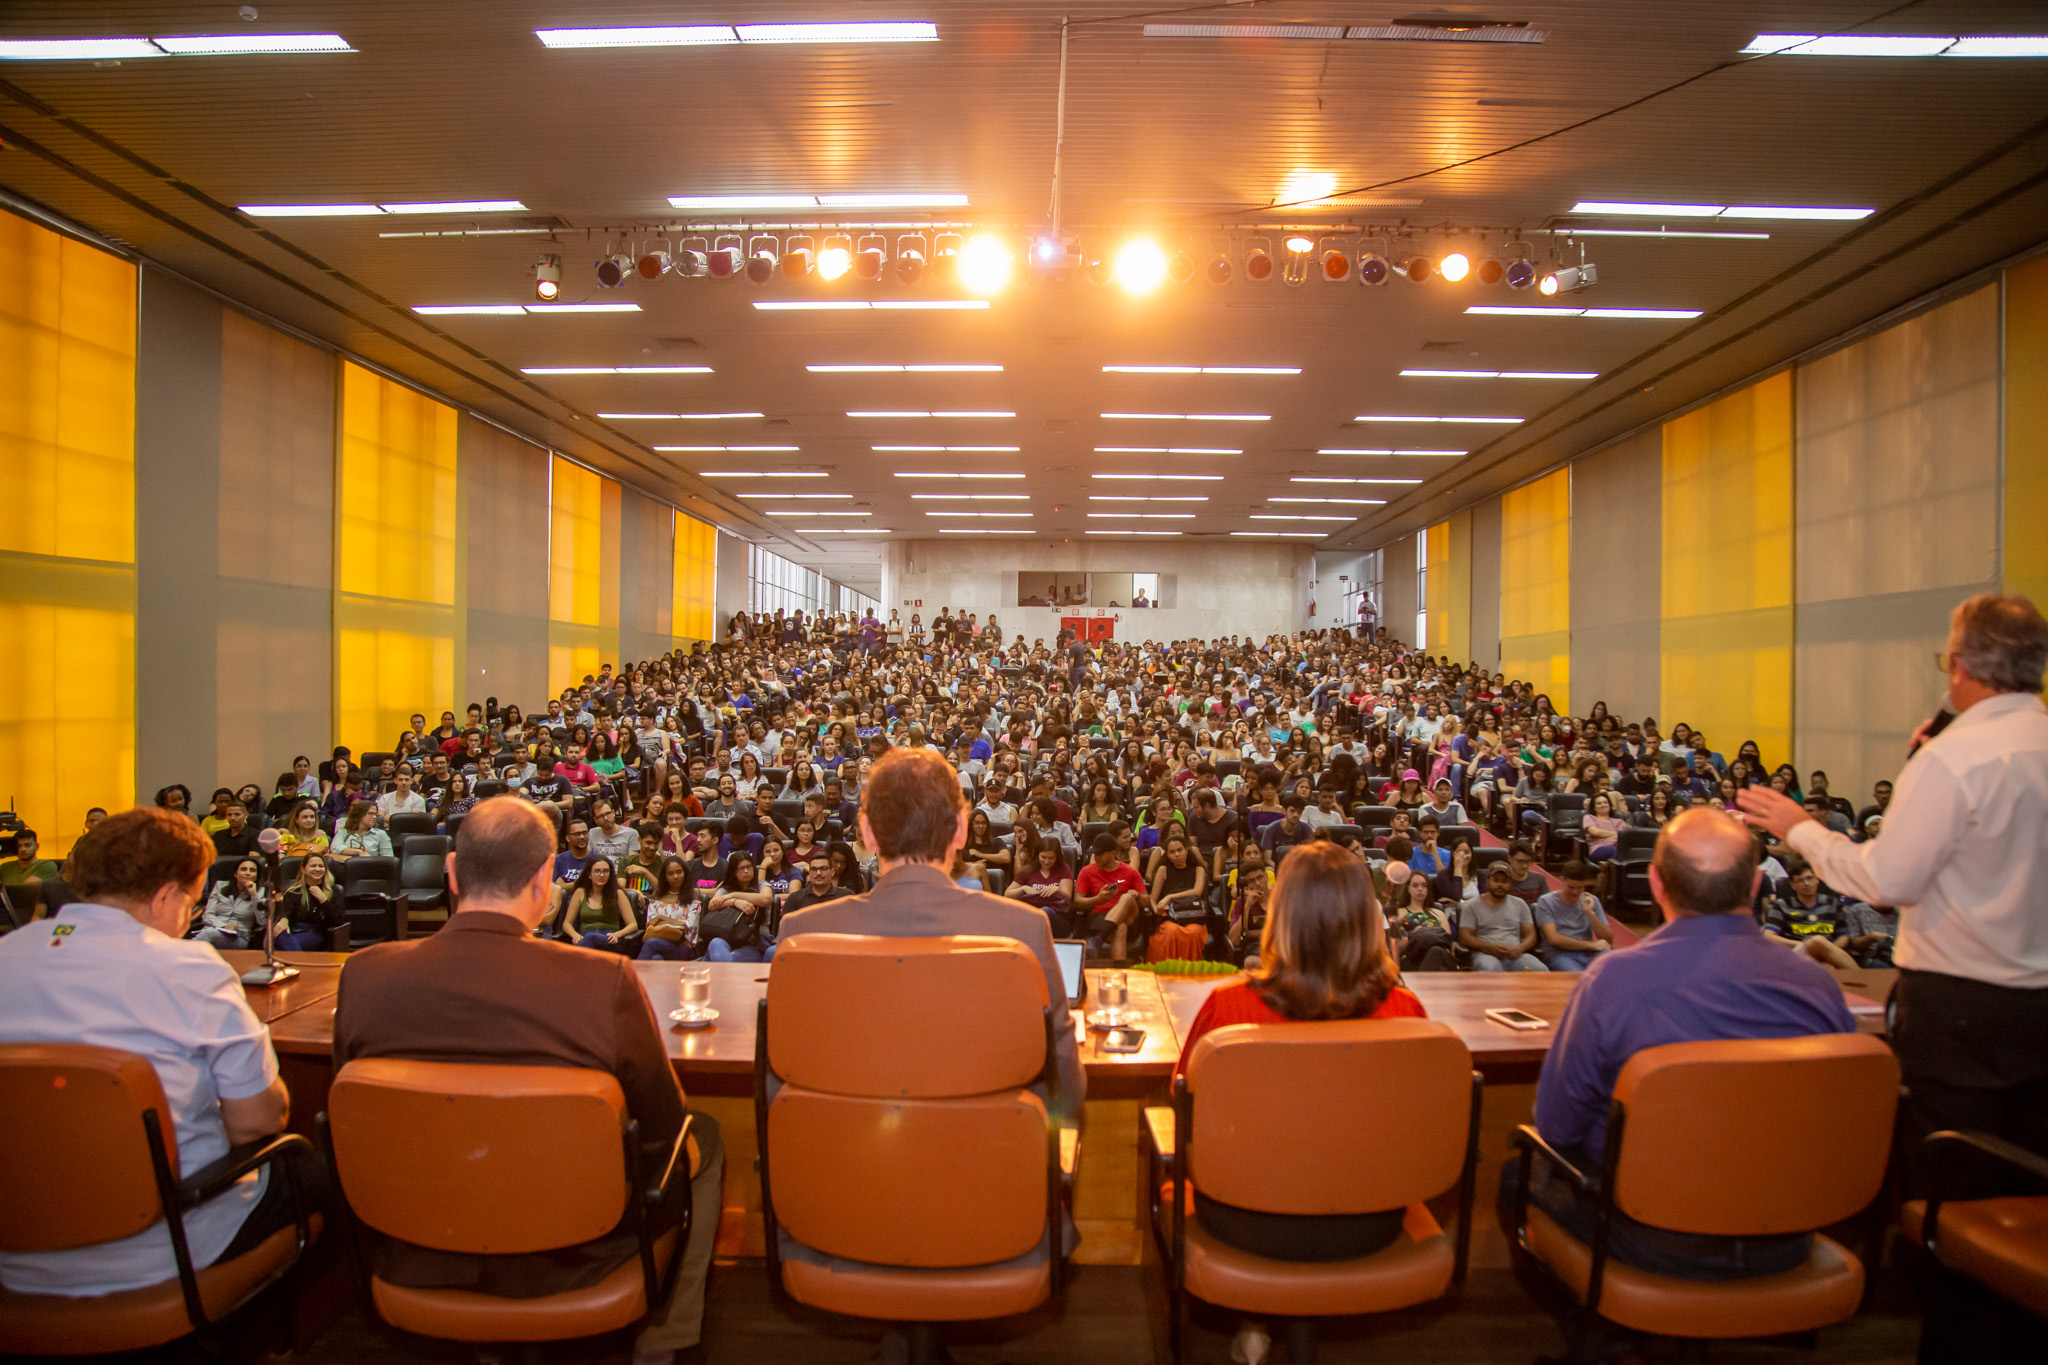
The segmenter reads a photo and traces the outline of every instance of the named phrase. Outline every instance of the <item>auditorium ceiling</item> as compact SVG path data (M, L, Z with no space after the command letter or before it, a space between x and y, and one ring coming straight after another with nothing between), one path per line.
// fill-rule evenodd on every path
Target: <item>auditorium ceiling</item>
M58 60L0 60L0 187L267 315L426 385L515 430L870 592L882 542L965 533L1043 539L1295 537L1323 548L1368 548L1516 483L2034 244L2048 222L2048 58L1969 39L2048 33L2039 4L1614 1L1435 8L1312 0L1157 9L1080 0L657 3L473 0L189 4L12 2L0 14L0 39L167 39ZM782 255L841 234L883 238L883 279L633 277L602 288L597 261L739 242ZM1360 283L1364 254L1595 267L1597 284L1557 293L1441 278ZM1017 257L1009 286L979 298L937 258L943 232L992 235ZM178 51L174 38L333 35L350 51L218 56ZM1139 237L1157 244L1170 276L1148 294L1094 281ZM540 31L692 25L687 45L621 46ZM1028 263L1051 221L1065 17L1064 144L1058 146L1059 270ZM541 258L560 259L560 303L631 308L530 311ZM790 29L803 25L930 24L920 41L872 41L875 29ZM906 237L922 234L929 263L915 284L895 278ZM1816 35L1823 50L1744 54L1772 34ZM344 216L249 215L240 207L359 206ZM678 207L677 203L786 196L801 208ZM1860 38L1934 36L1913 55ZM1277 266L1268 281L1247 278L1259 249ZM1518 421L1421 423L1384 418L1487 417ZM514 205L390 212L380 205Z

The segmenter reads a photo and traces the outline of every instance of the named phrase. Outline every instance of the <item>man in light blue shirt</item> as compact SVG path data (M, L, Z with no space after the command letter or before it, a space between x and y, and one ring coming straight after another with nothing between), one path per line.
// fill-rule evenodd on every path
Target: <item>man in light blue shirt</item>
M1585 971L1599 954L1613 947L1613 935L1599 900L1586 889L1596 876L1591 866L1575 859L1560 869L1561 890L1546 892L1531 907L1539 938L1538 952L1552 971Z

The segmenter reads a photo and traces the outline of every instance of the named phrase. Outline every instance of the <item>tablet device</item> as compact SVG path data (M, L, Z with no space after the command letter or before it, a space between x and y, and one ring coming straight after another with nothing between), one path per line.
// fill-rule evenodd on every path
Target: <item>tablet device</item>
M1085 996L1085 985L1082 965L1085 942L1077 940L1055 940L1055 948L1068 1001L1075 1005L1082 1003Z

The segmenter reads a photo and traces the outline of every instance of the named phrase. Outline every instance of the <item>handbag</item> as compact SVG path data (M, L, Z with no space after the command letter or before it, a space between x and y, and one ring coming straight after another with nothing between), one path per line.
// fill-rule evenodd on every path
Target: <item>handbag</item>
M713 939L724 939L733 950L749 946L757 935L756 919L735 905L705 912L701 921L703 937L707 942Z

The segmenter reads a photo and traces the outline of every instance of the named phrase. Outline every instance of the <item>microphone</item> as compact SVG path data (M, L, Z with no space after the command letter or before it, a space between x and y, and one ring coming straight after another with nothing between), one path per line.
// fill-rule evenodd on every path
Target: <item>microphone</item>
M1927 742L1932 740L1951 724L1958 714L1952 702L1945 695L1941 706L1927 724L1921 736L1910 744L1908 754L1909 758Z
M276 829L267 827L259 832L257 842L265 860L268 883L264 921L264 962L252 968L240 977L241 984L253 986L271 986L300 975L298 968L277 962L275 954L276 912L282 896L280 851L282 838Z

